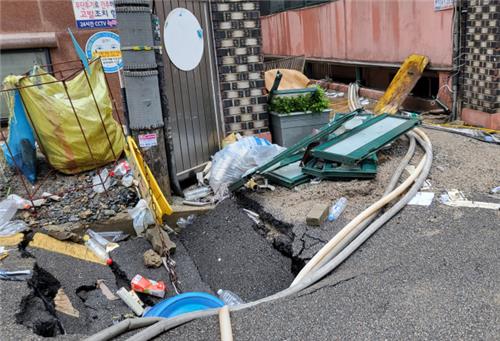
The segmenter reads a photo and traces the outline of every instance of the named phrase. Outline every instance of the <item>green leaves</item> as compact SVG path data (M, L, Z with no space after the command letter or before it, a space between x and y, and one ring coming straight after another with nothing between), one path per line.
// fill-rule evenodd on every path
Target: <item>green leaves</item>
M321 112L329 107L330 102L326 96L324 91L321 87L316 87L317 91L303 95L293 96L286 96L274 97L270 105L270 110L277 113L281 113L288 114L294 112L304 112L308 111L315 112Z

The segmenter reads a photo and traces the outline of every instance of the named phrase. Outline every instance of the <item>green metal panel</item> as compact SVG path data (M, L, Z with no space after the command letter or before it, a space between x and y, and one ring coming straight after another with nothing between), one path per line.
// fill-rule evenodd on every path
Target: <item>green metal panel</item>
M355 178L374 178L377 173L377 159L375 154L372 154L371 156L364 160L358 165L345 165L334 162L326 161L318 159L314 159L310 161L302 168L302 172L309 175L323 179Z
M326 160L334 161L345 164L354 164L364 159L409 130L419 124L419 120L415 119L410 119L397 116L391 116L384 114L369 119L364 123L353 129L333 138L327 142L313 149L312 154L314 157Z
M284 160L276 167L273 170L267 171L263 174L268 179L277 184L288 188L292 188L309 180L309 176L303 173L300 164L303 155L304 154L300 153Z
M342 125L342 124L355 116L362 111L358 110L330 122L320 129L316 134L312 134L304 138L278 155L270 161L259 167L252 173L248 174L229 186L229 191L234 191L242 186L255 174L261 174L280 162L297 153L302 149L306 147L311 143L319 140L327 136Z

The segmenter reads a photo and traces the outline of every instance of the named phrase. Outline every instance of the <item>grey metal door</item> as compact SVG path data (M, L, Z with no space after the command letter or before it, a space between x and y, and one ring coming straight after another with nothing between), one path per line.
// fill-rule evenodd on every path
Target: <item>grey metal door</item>
M189 175L190 171L196 171L208 162L211 155L219 150L223 126L221 121L220 104L212 31L210 16L209 1L154 0L155 12L159 16L162 34L166 18L171 10L180 7L186 8L196 16L203 30L204 40L204 52L200 64L193 70L187 72L178 69L169 59L167 53L163 52L163 61L165 65L166 81L165 88L169 104L169 111L177 172L181 179Z

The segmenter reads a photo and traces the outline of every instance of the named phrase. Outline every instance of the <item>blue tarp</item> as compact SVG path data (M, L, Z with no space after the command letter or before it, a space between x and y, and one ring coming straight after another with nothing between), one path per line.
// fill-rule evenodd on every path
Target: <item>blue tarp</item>
M26 114L20 95L19 90L13 90L14 94L13 109L13 113L10 118L9 123L9 135L7 141L12 155L10 154L6 144L1 145L8 165L12 167L16 165L20 168L25 177L31 182L34 183L36 179L36 153L35 140L32 128L29 123Z

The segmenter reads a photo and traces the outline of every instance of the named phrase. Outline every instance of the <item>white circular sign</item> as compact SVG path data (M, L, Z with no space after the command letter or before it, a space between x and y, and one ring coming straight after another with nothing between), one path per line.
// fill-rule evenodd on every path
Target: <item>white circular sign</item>
M176 8L169 13L165 22L163 33L164 33L164 42L167 54L174 65L181 70L186 71L190 71L197 67L200 62L203 55L204 46L203 31L196 17L188 10L184 8Z

